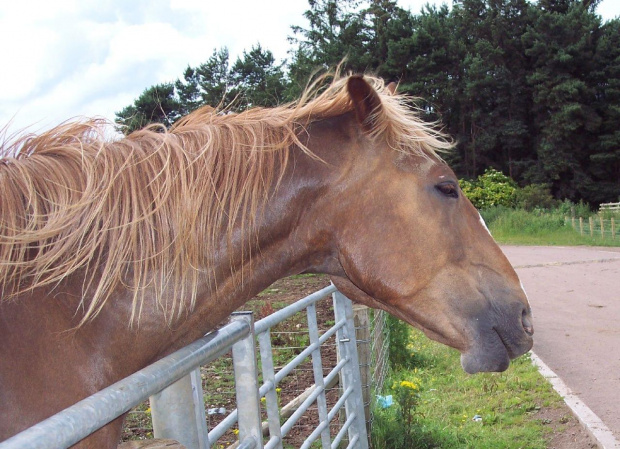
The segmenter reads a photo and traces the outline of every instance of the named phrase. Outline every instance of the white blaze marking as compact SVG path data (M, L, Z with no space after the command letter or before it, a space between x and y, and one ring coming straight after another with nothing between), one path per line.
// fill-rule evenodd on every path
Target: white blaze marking
M482 225L486 230L489 234L490 236L491 234L491 233L486 224L483 218L479 212L479 218L480 222Z
M528 306L530 305L528 296L526 291L523 285L521 279L520 281L520 285L523 292L525 296L526 300L528 304Z
M486 229L490 236L491 235L492 236L490 231L487 226L483 218L479 212L479 216L480 222L485 229ZM528 305L529 307L529 299L524 287L520 279L519 278L521 288L526 298Z

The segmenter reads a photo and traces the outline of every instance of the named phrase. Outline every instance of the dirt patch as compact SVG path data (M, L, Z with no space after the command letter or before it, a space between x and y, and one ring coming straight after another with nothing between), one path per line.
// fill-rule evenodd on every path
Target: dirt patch
M540 409L534 417L541 421L544 425L548 426L548 434L549 440L548 449L580 449L597 448L598 446L596 442L572 413L567 406L555 408L548 407Z

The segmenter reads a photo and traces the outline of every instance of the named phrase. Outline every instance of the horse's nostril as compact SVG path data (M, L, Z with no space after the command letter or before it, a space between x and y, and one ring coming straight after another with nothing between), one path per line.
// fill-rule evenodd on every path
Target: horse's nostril
M534 333L534 329L532 321L531 314L529 311L524 309L522 313L522 324L525 332L531 337Z

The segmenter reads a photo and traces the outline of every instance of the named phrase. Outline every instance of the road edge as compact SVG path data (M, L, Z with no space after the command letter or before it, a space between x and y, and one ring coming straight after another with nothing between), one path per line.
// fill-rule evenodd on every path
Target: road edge
M611 431L595 413L576 395L572 391L554 371L548 366L532 351L530 351L532 363L536 366L541 375L551 384L554 389L561 397L590 435L597 441L598 445L601 449L620 449L620 442L616 439Z

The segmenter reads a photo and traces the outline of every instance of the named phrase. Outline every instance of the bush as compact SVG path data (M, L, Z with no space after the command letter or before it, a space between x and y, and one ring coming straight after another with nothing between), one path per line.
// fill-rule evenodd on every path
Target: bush
M548 184L532 184L517 190L516 195L516 206L528 211L536 209L552 209L557 205L557 201L551 196L550 187Z
M387 324L389 331L389 353L388 357L391 368L395 369L397 368L410 367L413 362L409 349L407 347L409 339L410 326L403 321L388 314L387 319Z
M490 207L499 206L514 207L517 202L517 185L513 180L493 168L489 168L474 181L463 180L459 182L463 192L477 209L485 209Z
M563 200L557 207L557 212L565 216L571 217L573 216L578 217L582 217L586 218L594 214L593 213L588 204L584 203L583 201L579 201L579 203L574 203L569 200Z

